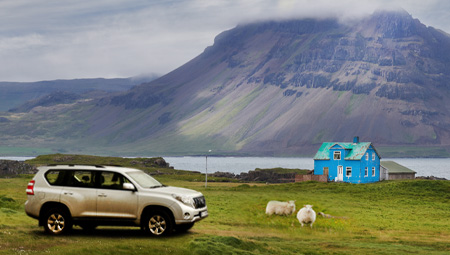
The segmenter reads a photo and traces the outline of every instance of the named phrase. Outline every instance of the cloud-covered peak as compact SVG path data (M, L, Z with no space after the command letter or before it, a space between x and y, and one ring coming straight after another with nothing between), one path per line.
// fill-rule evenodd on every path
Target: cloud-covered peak
M362 18L381 8L390 10L402 7L425 24L450 32L449 17L450 1L442 0L423 1L415 0L314 0L286 0L272 1L256 0L234 1L212 0L153 1L131 0L104 0L92 1L88 0L66 1L26 0L21 1L7 0L0 2L0 24L8 24L0 28L0 66L0 81L32 81L50 79L65 79L87 77L126 77L148 73L166 73L178 67L198 55L208 46L213 44L214 37L223 31L233 28L238 24L249 23L257 21L308 18L337 18L343 21Z

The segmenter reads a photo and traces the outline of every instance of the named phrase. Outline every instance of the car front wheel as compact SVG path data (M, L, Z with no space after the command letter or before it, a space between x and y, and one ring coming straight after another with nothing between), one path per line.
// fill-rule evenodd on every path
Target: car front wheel
M144 230L152 235L157 236L167 235L171 233L173 229L173 227L172 218L166 212L162 211L154 211L149 214L144 224Z
M55 208L50 210L46 213L44 224L44 228L47 233L54 235L60 235L69 232L72 228L72 221L70 215L66 210L59 208Z

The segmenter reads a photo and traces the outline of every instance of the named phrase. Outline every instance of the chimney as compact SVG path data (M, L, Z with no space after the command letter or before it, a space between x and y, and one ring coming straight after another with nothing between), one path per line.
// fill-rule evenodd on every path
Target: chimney
M353 140L353 144L358 144L359 142L359 136L355 136Z

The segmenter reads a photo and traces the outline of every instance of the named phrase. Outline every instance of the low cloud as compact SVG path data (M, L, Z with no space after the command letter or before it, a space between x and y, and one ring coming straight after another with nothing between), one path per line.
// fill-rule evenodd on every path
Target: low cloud
M381 0L377 1L361 0L344 0L340 1L328 0L283 0L279 1L245 0L239 1L217 0L152 1L138 0L86 0L70 1L48 0L5 0L0 3L0 22L5 25L0 28L0 81L30 81L54 79L65 79L89 77L128 77L148 73L166 73L182 65L202 52L207 46L212 45L214 37L221 32L232 28L238 24L270 19L286 19L308 17L324 17L353 18L371 14L374 10L382 8L403 8L424 23L448 31L450 27L447 23L450 2L443 0L420 1L416 0Z

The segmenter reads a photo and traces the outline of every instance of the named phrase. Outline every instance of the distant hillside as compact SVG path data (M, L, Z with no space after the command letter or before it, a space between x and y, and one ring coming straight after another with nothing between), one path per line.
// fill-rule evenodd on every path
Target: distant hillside
M426 26L404 11L396 12L379 12L353 23L342 24L334 19L316 20L312 19L272 21L240 25L217 36L213 45L191 61L157 80L134 87L128 91L77 104L35 108L32 113L19 116L5 114L0 125L4 143L22 145L34 140L56 149L68 144L64 149L131 155L205 154L209 149L219 154L260 155L312 155L323 141L350 141L355 134L390 153L385 156L449 156L450 141L450 36L442 31Z
M30 100L35 100L43 96L56 92L64 92L76 94L82 94L87 92L96 90L108 92L112 92L125 91L136 85L153 80L157 77L150 77L146 78L128 78L106 79L101 78L93 79L56 80L49 81L29 82L0 82L0 111L7 111L13 108L15 108Z

